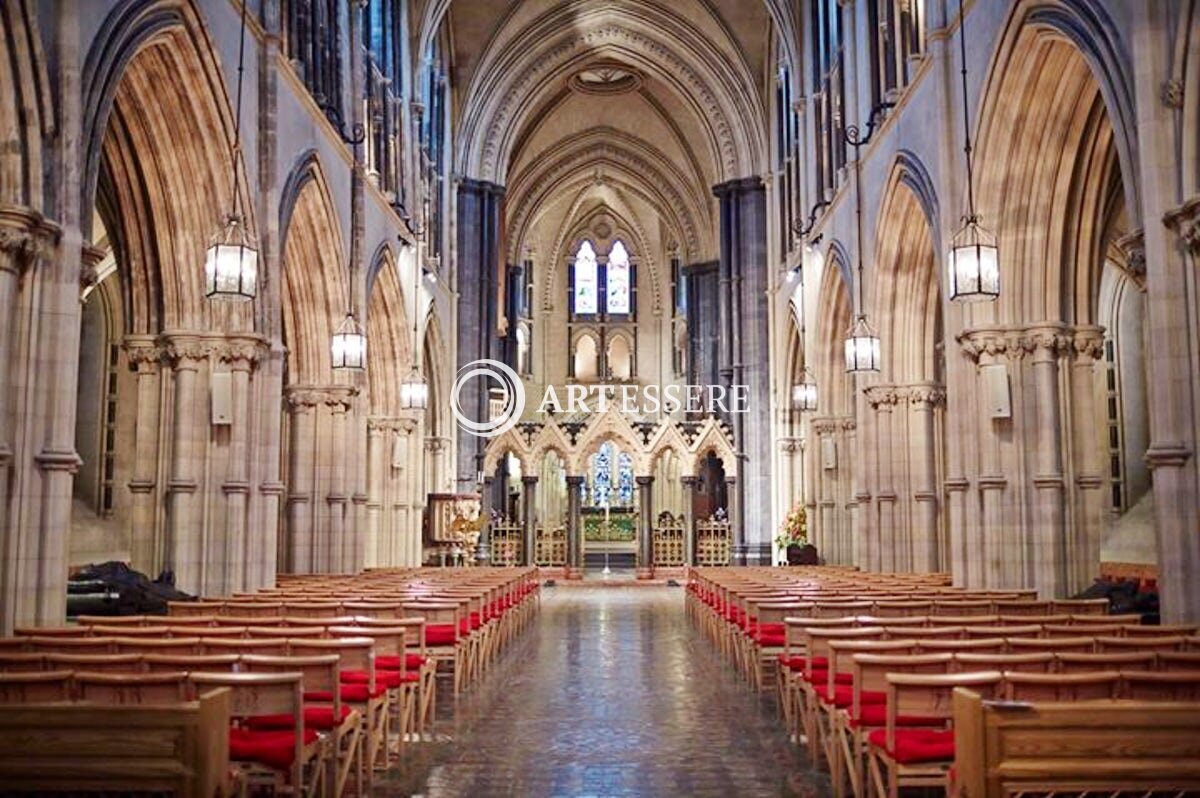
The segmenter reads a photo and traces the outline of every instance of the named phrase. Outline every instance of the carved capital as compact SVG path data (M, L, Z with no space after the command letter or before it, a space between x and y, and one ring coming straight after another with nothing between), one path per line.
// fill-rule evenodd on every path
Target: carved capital
M1138 229L1117 239L1114 244L1122 256L1122 268L1141 290L1146 290L1146 263L1145 258L1144 235L1142 230Z
M1166 225L1178 233L1185 247L1194 254L1200 255L1200 195L1191 198L1178 208L1164 215L1163 220Z
M326 405L332 407L339 407L344 410L349 409L353 398L357 393L357 389L350 386L335 386L293 385L285 388L285 400L292 411L301 411L313 408L320 405Z
M874 385L864 389L864 394L868 403L871 407L884 412L890 412L892 408L901 398L899 389L894 385Z
M161 340L165 356L177 370L195 369L212 355L214 351L214 346L211 340L199 336L183 334L163 335Z
M1098 326L1088 325L1075 328L1072 345L1078 359L1098 360L1103 357L1105 340L1105 328Z
M268 351L267 343L260 338L246 337L228 337L214 344L213 353L219 361L229 363L234 367L242 366L246 368L251 367L266 358Z
M919 383L907 387L907 397L910 405L918 409L924 409L944 405L946 397L945 387L935 383Z
M1000 326L964 330L956 338L964 355L977 363L984 355L992 358L1006 355L1018 358L1025 354L1019 336L1019 330L1015 328Z
M38 212L27 207L3 204L0 208L0 256L0 271L20 271L33 266L38 262L51 258L59 243L61 231L58 226L46 219Z
M1055 359L1069 351L1073 343L1073 335L1059 324L1029 328L1023 338L1024 347L1033 353L1036 359L1042 360Z
M140 374L151 374L157 372L165 354L163 348L157 344L156 340L150 336L135 336L131 335L125 337L123 341L127 361L132 369L136 370Z

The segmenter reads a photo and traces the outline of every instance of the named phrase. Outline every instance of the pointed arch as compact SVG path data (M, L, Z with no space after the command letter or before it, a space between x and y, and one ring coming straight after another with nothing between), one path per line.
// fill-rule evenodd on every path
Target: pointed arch
M346 313L348 306L348 278L338 217L318 159L311 153L303 157L286 182L281 201L281 231L283 270L283 316L284 339L288 352L288 374L290 384L329 384L333 377L329 345L334 330Z
M403 291L398 267L389 247L384 246L377 254L371 268L372 279L367 304L366 326L369 345L367 375L369 390L369 408L372 415L395 417L401 413L399 392L401 384L412 365L412 336L409 305L410 301Z
M44 138L54 132L55 116L37 16L31 3L5 3L0 11L0 97L17 98L0 104L0 204L10 204L42 210L43 180L42 152Z
M847 415L853 413L853 385L844 368L844 339L853 319L853 314L847 263L844 249L835 243L827 251L818 297L817 344L813 359L821 394L822 415Z

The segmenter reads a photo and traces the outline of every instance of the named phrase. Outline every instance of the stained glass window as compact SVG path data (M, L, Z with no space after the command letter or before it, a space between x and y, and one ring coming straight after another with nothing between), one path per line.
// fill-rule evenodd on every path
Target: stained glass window
M609 255L606 272L606 278L607 312L611 314L630 314L631 299L630 288L630 262L628 253L623 243L618 240L613 245Z
M617 487L618 505L624 507L633 507L634 485L633 460L631 454L622 452L618 457L618 476Z
M585 240L580 246L575 259L573 280L574 296L574 313L579 314L594 314L599 312L598 293L598 279L596 255L591 243Z
M613 443L604 443L592 458L591 501L592 506L600 507L609 505L612 488L612 471L614 448Z

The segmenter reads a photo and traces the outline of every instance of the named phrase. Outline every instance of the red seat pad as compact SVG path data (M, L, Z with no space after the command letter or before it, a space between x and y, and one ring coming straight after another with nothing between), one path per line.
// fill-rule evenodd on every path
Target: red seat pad
M283 770L290 767L294 758L295 734L293 730L258 730L231 728L229 738L230 758L235 760L254 761L275 769ZM304 745L313 744L318 738L317 731L305 728L302 739Z
M850 718L850 726L855 727L863 726L870 727L881 727L886 726L886 703L862 704L858 718ZM897 726L927 726L940 727L944 725L944 718L929 716L907 715L897 715L895 722Z
M385 694L387 688L377 683L374 692L369 691L367 683L360 684L344 684L339 688L342 702L363 703L370 699L377 698ZM306 691L303 695L304 701L319 702L331 702L333 699L331 691Z
M785 632L776 633L766 632L761 629L752 635L755 642L764 647L777 647L785 645Z
M828 675L827 666L814 666L810 674L803 676L804 679L812 684L824 686L828 681ZM849 672L837 672L834 676L834 680L835 684L844 685L853 685L853 674Z
M455 629L453 624L434 624L425 626L426 644L433 646L443 646L454 645L457 640Z
M806 658L799 655L794 655L790 658L790 662L786 659L784 653L778 655L780 662L786 664L794 670L803 670L806 662ZM823 657L815 657L813 660L813 668L820 670L827 669L828 663L827 658Z
M478 629L482 624L481 615L477 612L470 612L468 620L469 628L472 630Z
M785 634L786 630L785 624L781 623L762 623L758 625L758 631L762 634L776 634L781 635Z
M830 695L826 684L814 685L814 693L822 703L831 704L836 708L846 708L851 706L853 702L853 687L849 685L835 684L832 697ZM886 703L886 693L882 691L871 691L865 690L860 692L860 704L865 705L869 704Z
M376 667L379 669L394 670L416 670L423 666L428 659L418 654L406 654L402 667L401 658L397 655L380 655L375 658Z
M895 731L895 749L886 752L897 762L904 764L953 760L955 755L954 737L953 730L905 729ZM870 732L867 739L870 744L886 750L886 729L877 729Z
M331 730L342 724L351 713L351 708L342 705L339 719L335 721L332 705L317 705L303 707L304 727L324 731ZM289 714L255 716L246 719L245 723L248 728L255 730L278 730L291 729L293 725L293 716Z
M399 671L381 669L377 667L375 671L375 679L376 685L388 689L399 687L402 681ZM340 671L340 681L344 684L358 684L365 685L369 683L369 674L364 670L351 670Z

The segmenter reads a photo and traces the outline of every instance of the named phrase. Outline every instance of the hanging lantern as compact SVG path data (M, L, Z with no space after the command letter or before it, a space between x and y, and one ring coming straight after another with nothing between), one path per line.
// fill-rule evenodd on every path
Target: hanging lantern
M971 302L992 301L999 297L1000 287L999 258L995 235L979 225L977 217L968 216L959 232L955 235L947 261L948 296L951 301Z
M205 289L207 297L245 301L253 299L256 294L258 253L239 216L232 214L227 217L225 226L207 250L205 264Z
M415 367L402 382L400 388L400 400L401 408L407 410L425 410L428 404L429 388L424 376Z
M364 370L366 365L366 353L367 343L366 336L362 328L355 319L352 313L348 313L333 335L332 342L332 368L340 370Z
M848 331L845 346L846 372L853 373L879 372L881 363L881 353L880 340L868 323L865 315L859 315L851 329Z
M817 410L817 385L809 369L805 367L802 372L800 382L792 386L792 408L801 412L812 412Z

